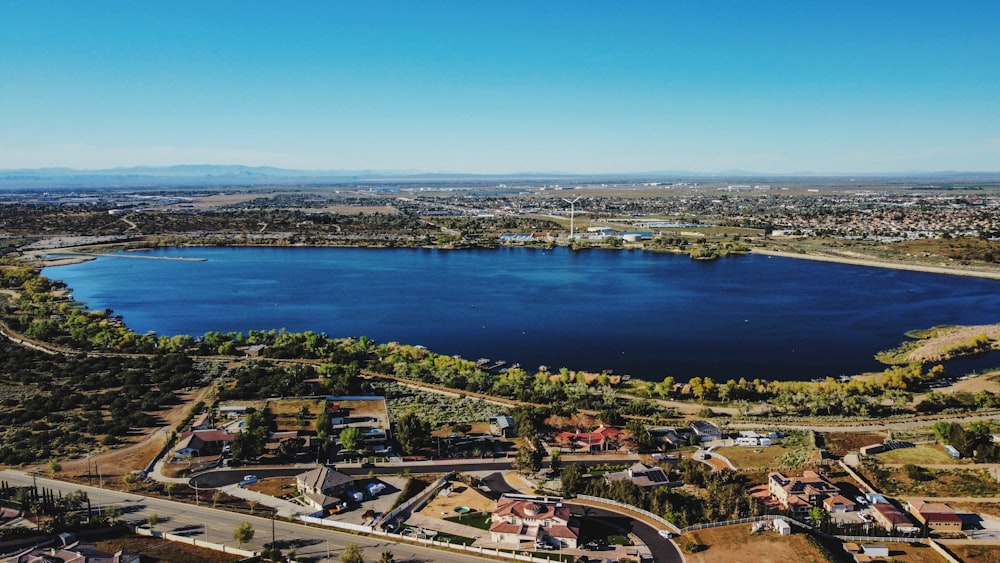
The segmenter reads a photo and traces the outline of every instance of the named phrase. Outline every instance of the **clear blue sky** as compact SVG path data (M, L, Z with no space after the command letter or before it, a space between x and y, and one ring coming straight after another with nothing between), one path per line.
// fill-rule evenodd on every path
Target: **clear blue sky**
M665 170L853 173L925 170L1000 170L1000 3L996 1L647 1L432 1L368 2L4 0L0 4L0 169L63 166L80 168L197 163L264 165L310 169L369 169L485 173L556 171L583 173L659 171Z

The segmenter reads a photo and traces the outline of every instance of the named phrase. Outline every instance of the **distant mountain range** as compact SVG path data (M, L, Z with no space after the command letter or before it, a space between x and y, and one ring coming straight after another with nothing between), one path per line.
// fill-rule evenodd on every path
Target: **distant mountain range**
M876 174L816 174L805 172L790 174L771 174L740 170L729 170L717 173L686 171L655 171L640 173L579 174L560 172L523 172L503 174L436 173L411 170L300 170L261 166L192 164L160 167L144 166L89 170L56 167L48 168L0 170L0 188L39 187L151 187L261 185L312 185L324 183L389 182L449 182L470 181L479 183L492 181L509 182L514 180L535 181L674 181L687 179L715 182L737 182L743 180L768 181L793 181L799 179L813 182L828 179L846 181L853 178L886 180L965 181L990 182L1000 181L1000 172L907 172Z

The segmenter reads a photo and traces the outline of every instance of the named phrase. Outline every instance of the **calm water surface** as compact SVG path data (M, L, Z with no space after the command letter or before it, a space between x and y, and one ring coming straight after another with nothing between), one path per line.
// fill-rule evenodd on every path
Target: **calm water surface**
M421 344L436 352L473 359L483 357L518 362L530 370L540 365L597 371L607 369L656 381L667 375L678 377L804 379L882 369L872 356L903 341L905 330L945 324L979 324L1000 322L1000 281L750 255L699 263L682 256L641 252L514 249L446 251L411 249L270 248L169 248L141 253L145 256L205 258L201 261L152 260L105 257L75 265L47 269L44 275L67 282L76 298L94 309L113 309L134 331L172 335L282 328L296 332L310 330L336 336L367 336L378 342Z

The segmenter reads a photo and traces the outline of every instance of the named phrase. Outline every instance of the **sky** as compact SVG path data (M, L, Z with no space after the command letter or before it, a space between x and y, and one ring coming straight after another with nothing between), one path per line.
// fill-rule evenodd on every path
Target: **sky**
M238 164L316 170L365 170L479 173L563 172L585 174L667 171L854 174L923 171L999 171L1000 163L1000 1L939 1L587 1L269 1L1 0L0 5L0 169L67 167L87 169L184 164Z

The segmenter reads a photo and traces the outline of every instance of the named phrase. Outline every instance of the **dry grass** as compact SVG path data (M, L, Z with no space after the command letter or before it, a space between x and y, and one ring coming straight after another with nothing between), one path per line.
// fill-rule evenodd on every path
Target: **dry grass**
M945 559L928 545L917 543L912 544L896 543L888 543L890 560L894 559L908 563L946 563Z
M838 456L842 456L852 451L857 451L860 447L883 442L886 438L886 434L875 432L832 432L822 434L823 441L827 450L832 454Z
M884 464L917 464L915 465L952 464L971 463L972 461L967 459L959 460L955 460L944 451L943 447L939 445L923 444L919 444L911 448L902 448L877 454L877 458Z
M1000 324L987 325L940 327L931 330L929 337L918 342L909 351L905 358L909 361L937 361L946 356L957 347L961 347L980 334L984 334L994 342L1000 339Z
M770 532L754 535L750 534L751 524L743 524L696 531L685 535L695 542L707 546L706 550L697 553L684 555L685 561L692 563L742 562L751 563L785 563L793 561L797 563L826 563L826 559L804 534L794 534L790 536L780 536L774 532Z
M780 446L758 447L746 447L736 446L732 447L719 448L715 451L728 459L738 468L765 468L776 467L779 465L778 460L789 450Z
M255 483L246 486L247 489L274 497L279 497L285 494L293 494L297 495L296 488L296 479L292 477L279 477L277 478L264 478Z
M966 562L987 563L1000 563L1000 545L947 544L945 547L961 560Z

